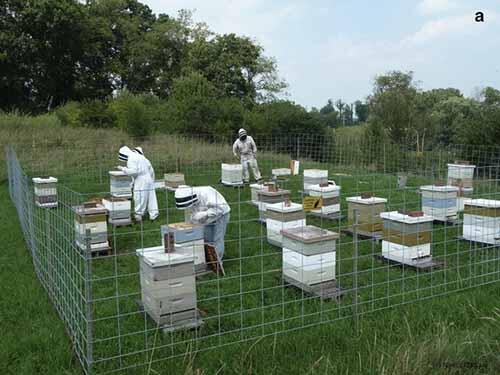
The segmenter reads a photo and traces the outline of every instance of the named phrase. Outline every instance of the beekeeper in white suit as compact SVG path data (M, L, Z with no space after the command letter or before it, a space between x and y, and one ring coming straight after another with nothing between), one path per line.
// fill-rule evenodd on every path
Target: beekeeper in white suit
M147 209L151 220L155 220L159 215L158 206L154 184L155 176L153 168L149 160L143 155L142 148L138 147L133 151L128 146L122 146L119 151L119 160L127 163L127 167L119 166L118 169L133 178L133 193L135 217L136 222L141 220Z
M247 135L246 130L242 128L238 132L238 139L234 142L233 147L233 153L235 157L239 157L242 165L243 171L243 181L247 183L249 182L249 168L251 169L255 180L260 181L261 177L256 158L257 147L252 137Z
M182 185L176 189L175 194L176 208L183 210L189 208L191 209L191 222L204 225L204 231L205 242L215 247L219 259L222 260L224 253L224 239L227 227L230 217L230 207L224 197L215 189L209 186L197 187L193 187Z

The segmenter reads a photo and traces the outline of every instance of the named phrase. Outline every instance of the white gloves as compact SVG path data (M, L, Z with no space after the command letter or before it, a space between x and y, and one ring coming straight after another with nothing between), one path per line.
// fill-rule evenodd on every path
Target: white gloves
M121 171L122 171L126 168L125 167L120 165L116 167L118 168L117 169Z
M198 223L202 223L206 221L208 218L208 213L205 211L201 211L195 213L192 218L193 220L194 221Z

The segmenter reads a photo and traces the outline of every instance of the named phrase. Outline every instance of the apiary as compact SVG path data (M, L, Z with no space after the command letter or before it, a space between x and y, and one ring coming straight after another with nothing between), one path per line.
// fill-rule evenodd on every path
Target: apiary
M206 271L206 264L204 242L204 226L192 224L187 222L182 222L161 226L162 244L167 252L171 252L183 254L193 257L195 267L197 272Z
M272 169L272 174L273 178L280 179L285 179L290 176L291 176L292 172L290 168L278 168L276 169Z
M337 233L319 228L309 225L298 228L287 229L282 231L283 239L283 274L303 285L311 285L331 281L335 279L336 246L336 240L340 237Z
M181 185L185 185L185 178L184 174L180 173L166 173L168 174L164 174L164 181L166 189L170 191L174 191Z
M226 164L222 163L221 166L222 171L221 172L221 180L222 184L230 186L238 186L243 184L243 169L241 164Z
M337 185L336 186L334 181L330 181L326 184L320 185L309 185L309 196L321 197L323 201L323 206L319 209L313 210L310 212L323 215L333 215L340 214L340 193L341 187Z
M111 196L115 197L124 198L132 198L132 178L121 171L109 171L110 181L110 192Z
M380 213L384 212L387 201L388 199L370 196L356 196L352 197L348 197L346 200L348 203L348 222L351 226L355 223L354 210L357 210L358 216L358 230L364 232L370 233L383 231L383 222Z
M103 205L95 203L84 203L84 205L72 207L75 215L75 241L77 246L84 251L87 250L87 239L90 243L90 248L92 252L97 251L104 251L110 249L108 240L107 225L107 217L108 211ZM89 238L87 238L87 231L89 231Z
M266 220L266 215L267 205L275 203L283 202L290 199L291 191L271 186L266 186L261 190L257 192L258 196L259 215L260 221L265 222Z
M482 199L471 199L465 203L463 222L463 237L468 240L481 243L497 245L500 244L500 200Z
M35 203L38 207L47 208L52 208L58 206L57 192L57 185L58 179L53 177L48 177L46 178L34 178L32 179L34 186Z
M328 184L328 170L310 169L305 169L303 172L303 186L304 194L309 194L309 190L311 186L316 185L323 185Z
M180 253L165 253L163 246L135 250L139 257L140 267L141 298L145 310L158 325L175 326L182 322L198 320L196 285L194 266L194 260L192 256Z
M267 204L266 217L267 239L269 243L282 248L282 236L281 231L283 230L304 227L306 224L305 213L301 204L290 202L278 202L280 203Z
M422 198L422 210L424 214L430 216L439 221L446 221L457 217L457 200L458 188L450 185L427 185L420 187Z
M131 224L131 200L124 198L119 198L110 196L102 199L102 203L105 208L108 212L108 220L110 224L117 226L123 225L127 225Z
M401 213L397 211L384 212L379 215L383 218L384 231L384 235L382 243L382 257L402 263L410 263L414 260L431 256L432 226L434 218L423 213L413 214Z
M251 203L257 206L258 206L259 202L258 192L263 189L265 188L264 184L255 183L250 185L251 193Z

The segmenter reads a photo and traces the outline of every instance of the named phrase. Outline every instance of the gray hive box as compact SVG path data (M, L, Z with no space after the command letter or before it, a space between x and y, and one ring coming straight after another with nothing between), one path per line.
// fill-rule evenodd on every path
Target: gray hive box
M108 212L103 205L92 203L73 207L73 211L75 215L75 242L78 247L83 250L87 250L87 241L89 241L91 251L101 251L110 249L108 240L107 225L107 214ZM89 231L90 238L87 238L87 231Z
M32 179L34 185L35 203L38 207L45 208L53 208L58 206L57 191L57 185L58 179L53 177L42 178L38 177Z
M109 218L109 223L113 225L127 225L131 224L131 201L126 198L119 198L110 196L102 199L103 206L107 209Z
M289 229L281 231L283 238L283 248L291 250L304 255L314 255L328 252L335 251L336 247L336 241L339 237L338 233L316 227L308 224L307 226Z
M132 178L121 171L109 171L110 181L110 192L111 196L115 197L126 198L132 198Z
M185 254L175 253L165 253L163 246L135 250L140 259L141 298L145 310L157 324L171 326L185 321L198 320L197 305L196 282L194 268L194 257Z

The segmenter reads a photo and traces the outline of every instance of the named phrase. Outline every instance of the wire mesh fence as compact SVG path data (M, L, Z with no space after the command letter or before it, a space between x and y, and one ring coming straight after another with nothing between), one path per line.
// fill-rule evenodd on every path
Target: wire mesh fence
M142 146L160 181L165 173L183 172L186 184L193 187L211 186L221 193L231 210L224 238L223 268L210 273L210 267L200 268L196 260L202 254L201 264L210 262L206 244L206 227L201 238L168 248L162 227L185 222L189 215L176 208L175 194L158 181L159 218L151 222L146 216L134 225L120 226L109 224L113 208L87 216L79 214L78 207L93 208L110 194L110 170L116 169L119 141L84 145L53 145L46 141L7 148L9 187L36 272L64 323L85 373L146 372L168 369L168 360L189 353L211 350L269 335L296 330L341 319L355 319L367 313L500 281L500 153L498 149L456 146L420 153L393 144L345 143L335 140L306 135L299 137L255 137L259 150L257 158L264 179L278 186L276 193L268 187L228 186L221 183L221 163L238 163L231 153L232 139L172 136L136 141L131 146ZM57 176L57 208L39 208L32 177ZM447 187L450 163L466 159L473 167L473 177L452 180L458 188ZM273 175L273 169L289 168L291 159L300 161L300 174ZM190 264L182 271L171 255L184 251ZM304 210L306 204L320 202L311 196L322 197L323 205ZM150 259L163 260L156 269ZM125 207L133 217L133 203ZM188 320L192 325L178 325Z

